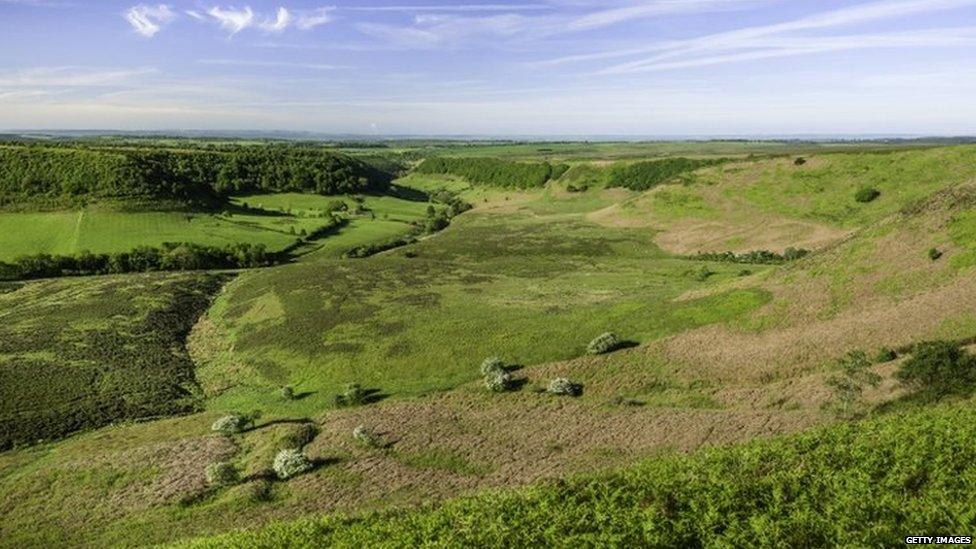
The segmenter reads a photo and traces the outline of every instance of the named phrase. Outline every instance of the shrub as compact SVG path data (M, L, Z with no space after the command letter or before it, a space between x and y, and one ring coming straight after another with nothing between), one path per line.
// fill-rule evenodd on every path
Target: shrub
M800 166L804 165L807 161L805 158L801 157L797 157L794 161L794 165L799 166Z
M930 341L918 344L911 356L895 374L901 382L917 391L928 394L936 398L953 393L968 393L976 382L976 359L957 343L946 341Z
M548 393L556 395L561 395L578 396L582 394L583 386L566 378L556 378L551 381L548 386Z
M259 480L259 481L251 483L247 486L247 494L249 499L254 502L266 502L273 499L273 484L267 480Z
M283 449L276 456L273 463L273 469L278 477L283 480L287 479L308 471L313 468L312 462L304 455L300 449Z
M294 389L290 386L285 386L280 389L280 394L283 399L288 400L293 400L295 397Z
M358 425L352 432L353 439L365 446L372 448L377 448L382 446L382 440L376 433L362 425Z
M512 377L506 372L501 371L487 374L484 379L486 387L493 392L504 392L510 390L513 386Z
M936 248L930 248L928 252L928 256L930 260L935 261L942 257L943 253L939 250Z
M618 348L621 343L617 335L611 332L605 332L594 339L587 345L587 353L593 355L597 355L610 352Z
M212 430L227 435L239 433L252 426L256 418L249 415L244 415L237 413L231 413L216 420L211 427Z
M707 265L703 265L699 270L694 273L694 279L702 283L715 274Z
M489 374L502 373L506 371L505 363L498 357L489 357L484 360L481 365L480 369L482 376L488 376Z
M344 407L360 405L366 403L368 393L357 383L349 383L344 388L342 392L334 396L333 400L336 407Z
M875 362L880 363L884 363L889 362L897 358L897 353L893 350L886 347L882 347L878 352L875 359Z
M784 250L783 256L784 260L789 261L794 261L800 259L808 254L809 254L809 250L803 249L798 249L793 247L789 247Z
M879 197L881 193L876 188L870 187L865 186L858 189L855 193L855 201L862 203L867 203L872 201Z
M833 407L838 416L852 418L860 415L862 406L861 400L863 392L866 387L877 387L881 381L881 376L871 370L872 363L864 351L858 350L849 352L844 358L837 361L840 372L827 378L825 384L833 390L835 401Z
M303 423L292 429L281 438L279 444L278 448L301 448L305 446L315 439L319 432L318 427L312 423Z
M228 462L216 462L208 465L205 470L206 481L209 486L229 486L235 484L239 479L239 475L235 466Z

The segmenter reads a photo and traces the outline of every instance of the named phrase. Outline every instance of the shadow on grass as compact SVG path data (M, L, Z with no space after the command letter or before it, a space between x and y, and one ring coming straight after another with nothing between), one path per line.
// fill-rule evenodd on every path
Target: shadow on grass
M636 341L630 340L622 340L612 351L618 351L622 350L636 347L640 345L640 343Z
M391 184L386 194L380 194L380 196L389 196L415 202L428 202L430 198L429 194L423 191L418 189Z
M240 431L240 433L246 433L259 430L276 425L299 424L314 424L313 420L306 418L298 418L296 419L286 418L271 420L258 424L258 423L246 429Z

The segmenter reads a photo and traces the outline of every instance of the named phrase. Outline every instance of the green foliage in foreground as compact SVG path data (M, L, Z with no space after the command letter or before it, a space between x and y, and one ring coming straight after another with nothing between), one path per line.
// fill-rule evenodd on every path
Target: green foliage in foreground
M655 460L609 475L555 482L517 491L488 492L421 509L373 513L356 519L333 514L320 519L273 525L258 531L235 533L183 544L187 547L461 547L693 547L710 546L753 547L893 546L902 543L904 536L926 532L970 532L976 521L971 495L976 487L976 410L968 403L849 424L842 424L791 437L757 441L740 446L707 450L694 455Z
M426 159L414 169L418 173L455 175L466 179L473 183L493 186L513 188L530 188L543 186L553 175L553 168L548 162L519 162L490 158L460 158L437 157Z
M718 164L724 161L720 159L713 159L705 160L678 157L659 160L639 162L617 166L611 170L609 187L622 187L638 191L647 190L669 181L678 176L701 168Z
M214 275L145 275L137 276L58 280L27 284L15 292L0 295L0 307L5 313L0 333L0 449L44 439L57 438L76 431L100 427L121 420L176 414L196 410L199 404L193 364L184 348L184 339L224 280Z

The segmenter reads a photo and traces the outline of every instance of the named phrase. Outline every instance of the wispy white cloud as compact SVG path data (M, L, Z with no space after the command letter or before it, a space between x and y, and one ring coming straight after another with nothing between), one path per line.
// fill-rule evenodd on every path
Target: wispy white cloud
M100 68L68 66L61 67L37 67L6 72L0 72L0 87L7 88L36 87L83 87L114 86L130 83L140 77L157 73L156 69L147 67L135 68Z
M231 34L236 34L253 25L255 21L255 15L253 11L249 6L239 9L233 7L223 8L215 6L208 11L209 16L218 22L220 26Z
M125 18L137 33L147 38L152 37L160 31L163 26L173 21L177 16L170 7L164 4L152 5L141 4L132 7L127 10L124 15Z
M699 56L684 60L665 60L652 63L641 62L634 64L622 64L599 71L598 74L616 74L640 72L649 72L716 65L723 65L740 62L863 49L971 46L976 45L976 27L959 29L933 29L926 31L872 35L860 35L800 38L764 41L763 48L758 50L707 56Z
M323 25L332 21L331 12L335 9L330 7L324 7L299 13L296 25L300 30L309 30L319 26Z
M338 65L315 63L280 61L236 60L238 59L201 59L196 61L201 64L214 65L239 66L254 67L263 67L298 68L316 70L333 70L347 68L346 66Z
M293 20L291 13L285 7L279 7L275 18L267 20L261 23L261 28L269 32L281 32L287 29Z
M359 30L373 37L391 41L402 46L417 47L428 47L444 44L457 44L467 40L475 40L492 37L513 38L521 40L534 40L568 33L592 30L641 19L684 14L733 10L746 8L768 0L653 0L648 2L591 10L581 14L564 14L526 15L514 9L504 13L486 15L424 14L414 16L413 25L396 25L384 23L360 23ZM445 9L440 11L473 11L477 10ZM447 6L447 8L459 8L462 6Z
M429 5L422 4L418 5L363 6L344 6L338 9L345 11L374 12L488 12L499 11L512 12L546 10L552 10L554 6L547 4L468 4L446 5Z
M794 35L799 32L821 31L890 19L904 18L919 14L943 11L976 5L976 0L883 0L824 12L780 23L741 28L684 40L661 42L647 46L558 57L537 63L541 65L554 65L653 54L649 57L606 67L602 72L609 73L641 72L646 67L654 67L648 70L661 70L667 60L687 56L721 54L724 58L731 52L748 48L769 47L773 38ZM781 53L764 55L754 52L746 52L732 59L745 60L755 58L782 57ZM688 61L676 62L672 68L699 66Z
M657 1L600 10L572 19L563 27L563 31L578 31L604 27L636 19L678 14L702 12L710 12L742 9L743 7L756 5L758 2L754 0L661 0Z

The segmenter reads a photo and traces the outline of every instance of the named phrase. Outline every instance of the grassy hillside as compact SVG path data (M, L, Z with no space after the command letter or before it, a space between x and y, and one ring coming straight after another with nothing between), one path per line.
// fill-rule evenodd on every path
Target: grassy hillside
M235 212L260 207L268 219L304 219L342 200L351 219L338 232L304 247L296 263L243 272L220 294L186 339L204 410L152 422L115 425L0 453L0 547L150 545L248 528L251 532L195 542L206 546L361 545L458 545L797 546L895 544L906 529L964 531L975 523L964 496L973 489L972 401L964 398L936 404L908 397L896 373L920 341L942 338L972 342L976 336L974 147L818 154L806 148L781 157L750 158L697 169L646 191L609 186L613 171L645 146L552 145L552 154L607 155L598 162L575 161L566 173L538 189L481 185L455 175L414 173L397 181L396 197L264 193L233 197ZM423 195L450 190L476 206L445 229L408 245L358 260L341 257L347 248L403 235L428 218L428 203L397 198ZM837 359L862 349L880 383L864 390L856 408L870 419L847 425L835 413L838 395L827 380L843 371ZM0 285L0 314L16 319L19 335L33 326L15 310L45 303L42 320L114 278L91 278L60 292L21 299L33 285ZM703 261L698 251L783 251L790 246L812 250L800 259L755 265L721 253ZM278 450L299 446L315 468L290 480L277 480L270 468ZM229 410L264 412L254 428L229 437L211 432L211 423ZM490 392L478 370L483 359L493 354L507 362L512 391ZM228 487L207 484L206 467L223 460L240 470L241 481ZM350 381L375 391L364 405L340 406L332 399ZM589 340L610 329L625 342L620 349L603 355L586 355ZM558 377L583 385L577 397L549 394L545 389ZM94 311L85 324L114 327L132 315L110 316ZM514 159L551 144L512 144L505 155ZM687 158L753 145L716 143ZM352 434L360 425L374 432L379 442L365 445ZM41 347L20 358L48 360Z
M976 409L969 403L940 407L922 412L885 417L857 424L846 424L792 437L703 452L689 458L658 459L606 476L575 478L519 491L486 493L427 508L347 518L341 515L271 526L256 532L239 533L178 545L195 548L279 548L301 546L357 547L372 546L396 547L607 546L691 547L708 546L787 546L792 547L901 545L905 536L922 532L967 533L976 520L967 498L976 487Z
M221 279L211 276L147 276L85 280L61 280L27 284L16 291L0 295L3 325L0 329L0 448L63 436L74 431L95 428L120 420L188 412L199 407L199 393L195 386L193 366L184 348L184 338L221 285Z
M649 242L651 233L641 230L602 230L555 213L548 216L507 215L468 213L435 238L365 261L310 261L273 271L248 273L230 285L212 312L213 321L226 332L237 356L235 371L240 382L210 403L216 409L247 408L265 400L282 385L293 385L312 394L287 408L293 413L306 413L330 407L330 398L344 383L357 382L393 395L414 394L449 388L478 377L477 366L485 356L500 355L521 365L578 357L590 339L609 329L634 342L647 341L703 324L729 321L765 302L766 294L756 290L733 290L703 300L673 301L682 292L736 278L741 267L713 263L706 278L698 276L705 263L668 258ZM221 379L220 366L206 365L204 371ZM241 379L241 365L246 365L249 376Z

